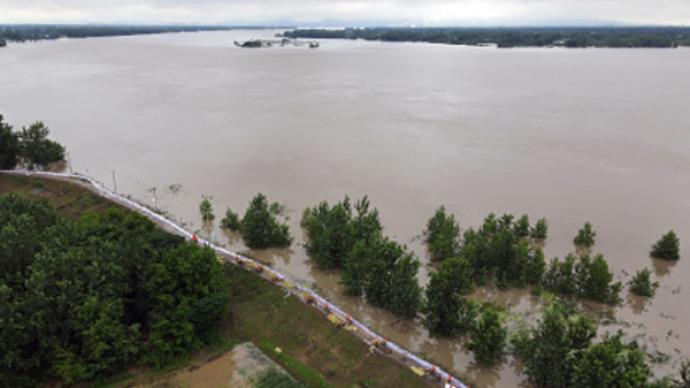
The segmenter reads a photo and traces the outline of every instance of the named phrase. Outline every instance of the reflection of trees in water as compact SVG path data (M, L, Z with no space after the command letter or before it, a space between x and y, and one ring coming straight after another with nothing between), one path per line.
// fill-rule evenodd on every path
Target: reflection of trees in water
M473 361L465 371L464 375L465 375L478 386L487 387L494 387L500 378L500 371L505 363L505 360L498 364L492 367L486 367Z
M639 315L645 311L645 308L651 300L651 298L647 298L629 293L627 297L627 303L631 309L634 314Z
M232 246L241 242L241 236L239 232L233 231L226 229L221 229L221 232L230 246Z
M655 274L658 276L664 276L669 275L672 268L676 265L677 261L673 261L651 258L651 259Z

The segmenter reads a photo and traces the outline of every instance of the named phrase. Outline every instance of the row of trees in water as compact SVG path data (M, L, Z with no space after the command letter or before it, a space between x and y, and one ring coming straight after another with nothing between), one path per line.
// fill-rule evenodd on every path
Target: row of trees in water
M44 168L53 163L64 161L65 157L65 148L59 143L49 139L49 130L43 122L35 122L27 127L23 127L20 131L15 131L12 126L5 122L3 115L0 114L0 169L13 169L18 165L22 165L32 169L37 168Z
M108 210L101 214L89 213L74 221L61 216L46 201L34 201L13 194L0 197L0 350L0 386L14 387L37 386L56 379L67 385L111 375L134 363L161 368L214 340L219 322L225 317L228 302L223 268L211 249L187 243L181 238L163 231L143 216L115 209Z
M542 248L548 233L548 222L543 218L532 224L526 215L517 218L509 214L499 217L491 213L478 228L468 228L463 234L454 216L441 207L431 217L423 234L430 256L436 267L425 290L418 285L417 276L420 263L412 251L384 234L377 209L372 207L366 196L354 202L347 198L332 205L324 201L303 211L301 225L308 237L304 248L320 269L339 270L345 293L409 319L421 316L425 325L433 335L448 337L469 336L469 346L478 362L491 365L501 359L509 342L519 343L517 355L529 364L531 356L542 344L538 338L546 326L521 333L522 340L511 340L505 325L505 313L498 307L473 301L469 296L478 285L495 284L501 287L531 287L538 292L545 290L563 297L580 298L611 304L619 303L622 284L613 280L613 275L603 255L591 255L588 250L595 244L596 232L588 222L577 233L574 243L581 253L568 255L564 260L556 258L547 263ZM591 342L593 335L580 342L582 364L607 361L593 358L611 356L610 352L630 352L634 345L622 343L620 334L595 344ZM679 256L679 240L673 232L669 232L652 247L652 256L676 261ZM651 282L649 270L643 269L636 274L630 284L630 291L644 296L652 296L656 284ZM543 325L550 325L557 313L558 322L576 321L583 325L584 320L559 304L546 312ZM585 381L588 373L571 371L564 386L575 386ZM223 223L241 231L244 222L230 210ZM553 386L537 374L539 367L527 373L540 386ZM642 362L640 379L646 381L649 376L649 368ZM273 223L266 217L263 223L270 230ZM591 331L592 323L588 321L581 329ZM247 214L255 207L253 200Z

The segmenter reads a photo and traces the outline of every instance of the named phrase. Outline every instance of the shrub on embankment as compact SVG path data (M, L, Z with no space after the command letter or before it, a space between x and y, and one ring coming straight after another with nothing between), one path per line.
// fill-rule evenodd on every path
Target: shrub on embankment
M44 168L53 163L64 161L65 157L65 148L60 144L52 140L48 139L49 133L49 129L41 122L34 123L18 132L13 131L13 127L3 121L5 119L0 114L0 169L14 169L18 164L22 164L31 169L38 167Z
M15 194L0 197L0 349L0 386L34 386L56 378L66 384L95 379L115 373L132 362L161 367L187 355L213 338L218 323L225 315L227 296L222 269L212 250L185 243L182 239L164 232L142 216L120 210L110 209L101 214L86 214L75 221L59 215L46 201L30 200Z

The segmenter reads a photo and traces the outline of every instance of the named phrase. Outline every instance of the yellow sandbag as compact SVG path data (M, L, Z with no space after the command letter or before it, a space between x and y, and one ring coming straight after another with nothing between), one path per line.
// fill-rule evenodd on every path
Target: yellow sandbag
M416 366L411 366L410 369L416 374L421 377L422 377L425 375L425 371L421 368Z

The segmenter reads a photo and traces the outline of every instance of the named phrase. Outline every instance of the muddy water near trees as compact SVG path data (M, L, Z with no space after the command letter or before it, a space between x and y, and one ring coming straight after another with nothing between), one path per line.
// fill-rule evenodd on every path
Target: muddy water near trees
M442 203L457 216L463 228L478 224L488 212L528 213L533 220L546 216L551 226L545 249L548 257L563 256L573 250L572 239L585 220L593 223L599 232L594 251L604 253L619 280L627 282L635 270L650 266L661 285L651 302L625 295L622 307L582 306L586 311L602 319L601 333L622 328L657 357L656 375L672 372L681 356L690 356L689 257L673 265L648 258L649 246L671 227L681 236L682 252L690 252L690 109L690 75L686 72L690 50L603 50L521 49L514 50L368 42L326 41L320 49L288 48L245 50L232 47L232 40L270 36L271 31L233 31L60 41L8 46L0 54L0 112L18 126L40 118L68 148L73 168L113 185L113 170L118 190L159 208L231 248L245 250L240 241L217 228L226 205L242 213L251 197L259 191L284 204L296 240L291 249L251 253L316 288L357 317L400 344L450 368L481 386L514 386L524 380L512 359L492 371L477 367L460 340L433 340L418 323L403 321L341 294L337 274L314 269L304 252L299 221L303 209L325 199L331 201L368 194L379 210L387 233L415 250L425 264L428 260L419 236L434 209ZM527 290L498 291L486 288L474 296L509 306L515 319L533 320L541 305ZM218 220L204 228L197 207L203 193L212 196ZM430 269L424 265L419 280L426 283Z

